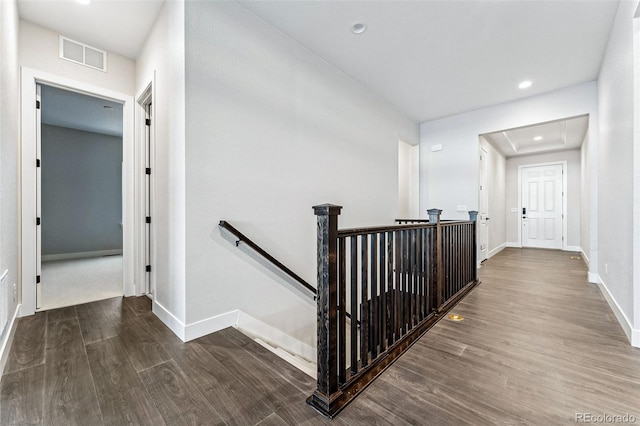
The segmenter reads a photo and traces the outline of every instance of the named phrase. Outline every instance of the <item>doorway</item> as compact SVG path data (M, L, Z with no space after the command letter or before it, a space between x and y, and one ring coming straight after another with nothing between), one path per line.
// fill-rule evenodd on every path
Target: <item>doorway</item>
M136 280L136 274L139 269L144 267L137 264L134 258L135 249L143 243L137 237L140 226L135 219L137 206L142 198L134 184L134 175L140 171L134 160L137 142L134 136L134 118L133 97L107 89L23 66L21 73L21 201L20 231L21 235L21 260L22 303L19 316L33 315L36 310L36 296L37 284L40 279L38 241L40 210L37 201L37 181L42 173L38 169L40 152L36 152L39 127L37 123L38 100L36 91L38 85L50 86L115 102L122 105L122 205L121 215L122 231L122 292L126 296L144 294L144 283Z
M123 103L83 94L44 84L37 84L37 155L37 244L38 273L36 296L36 309L45 310L74 305L123 295L122 277L123 273L122 255L123 251L122 214Z
M563 249L565 242L565 231L566 203L564 195L566 191L566 182L564 178L566 166L566 162L526 165L519 166L520 188L520 201L522 246L534 248Z

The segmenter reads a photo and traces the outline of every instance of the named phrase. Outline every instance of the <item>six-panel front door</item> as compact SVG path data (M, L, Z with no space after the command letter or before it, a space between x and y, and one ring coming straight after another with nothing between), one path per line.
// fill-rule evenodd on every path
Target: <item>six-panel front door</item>
M522 247L528 247L558 249L563 249L563 164L558 164L540 166L522 167L521 172L522 218Z

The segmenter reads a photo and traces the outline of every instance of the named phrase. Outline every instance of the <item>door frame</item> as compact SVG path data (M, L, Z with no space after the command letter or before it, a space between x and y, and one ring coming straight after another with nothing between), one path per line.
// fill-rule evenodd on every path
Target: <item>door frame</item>
M35 164L36 154L36 84L42 84L123 103L123 276L123 295L128 296L136 294L136 289L135 268L133 256L135 248L136 224L134 220L134 207L136 203L134 181L136 165L135 160L134 114L133 97L119 92L27 67L21 67L21 134L20 151L21 155L20 188L20 203L19 227L21 235L21 278L22 299L20 309L20 316L34 315L36 308L36 170Z
M566 252L568 245L568 239L567 232L568 226L567 222L568 218L567 210L568 188L567 184L568 178L567 160L562 160L560 161L556 161L540 163L523 164L518 166L518 243L520 248L522 248L522 193L522 169L532 167L558 165L562 165L563 174L562 175L562 189L563 193L562 200L562 250Z
M489 190L487 182L489 180L487 174L488 173L487 160L489 154L488 149L480 144L479 147L479 174L478 197L478 231L477 252L478 250L477 266L480 267L481 263L489 258L489 225L486 218L489 212ZM484 241L480 237L481 233L480 230L482 226L485 226L486 233L486 240ZM485 246L485 251L486 257L481 259L482 252L481 248L484 242ZM483 214L481 206L486 201L485 210L486 210ZM482 216L484 213L484 223ZM486 194L483 198L482 194Z
M156 251L155 247L156 221L152 219L149 225L150 241L149 247L150 253L149 260L152 267L149 273L149 285L147 289L146 278L146 244L145 199L149 196L149 213L152 218L156 211L155 197L156 191L155 147L156 133L155 119L156 115L156 95L155 71L150 78L146 79L147 83L135 96L135 106L136 162L135 185L136 195L135 216L137 225L135 254L136 268L136 282L138 283L136 295L150 294L154 299L156 287L156 261ZM147 149L147 131L145 122L146 114L145 106L151 103L151 123L149 130L149 153ZM149 193L147 193L146 182L146 160L148 154L151 171L149 179Z

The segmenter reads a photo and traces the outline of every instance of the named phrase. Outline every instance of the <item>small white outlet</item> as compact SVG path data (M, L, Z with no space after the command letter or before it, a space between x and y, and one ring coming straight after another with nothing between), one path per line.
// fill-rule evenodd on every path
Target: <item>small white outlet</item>
M607 263L605 263L604 268L605 275L608 275L609 268Z

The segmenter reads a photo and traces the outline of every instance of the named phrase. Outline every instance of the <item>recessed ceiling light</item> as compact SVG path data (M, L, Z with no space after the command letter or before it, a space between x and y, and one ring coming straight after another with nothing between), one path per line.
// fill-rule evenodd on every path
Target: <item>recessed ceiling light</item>
M352 33L357 34L361 34L365 32L367 28L366 24L362 23L355 23L352 27L351 29Z
M536 136L532 139L534 139L534 141L539 141L543 139L543 137L541 136Z
M78 3L85 5L87 5L91 3L91 0L74 0Z
M532 82L527 80L523 81L518 85L519 90L520 89L524 89L529 88L532 84Z

